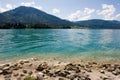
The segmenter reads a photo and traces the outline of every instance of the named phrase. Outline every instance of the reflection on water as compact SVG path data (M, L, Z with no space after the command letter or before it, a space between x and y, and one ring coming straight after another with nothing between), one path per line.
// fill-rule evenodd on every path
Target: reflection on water
M87 30L82 29L80 32L78 29L78 31L75 29L69 29L71 30L67 30L67 33L70 41L72 42L77 46L84 45L90 44L89 43L89 39L90 41L89 34L90 36L89 30L85 29ZM80 45L78 45L78 44L79 44Z
M12 29L10 30L0 30L0 59L12 58L17 57L23 57L29 55L40 55L45 54L50 55L58 55L71 56L90 56L103 57L107 57L120 58L120 52L119 54L120 48L120 30L102 30L76 29L41 29L36 30L32 29L26 30L16 30Z
M102 30L101 32L101 36L100 43L106 45L104 44L108 44L112 42L113 36L112 38L113 34L112 36L113 33L112 32L114 31L110 30Z

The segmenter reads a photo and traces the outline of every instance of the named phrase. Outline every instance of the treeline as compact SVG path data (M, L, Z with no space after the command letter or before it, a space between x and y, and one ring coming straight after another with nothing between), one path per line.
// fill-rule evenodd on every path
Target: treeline
M4 24L0 24L0 29L65 29L63 28L68 29L72 28L71 27L65 26L49 26L46 24L29 24L15 23L6 23Z

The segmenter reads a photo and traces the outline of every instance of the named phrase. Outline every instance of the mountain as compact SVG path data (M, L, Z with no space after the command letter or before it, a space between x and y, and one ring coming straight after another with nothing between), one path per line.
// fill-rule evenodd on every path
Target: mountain
M57 17L46 13L40 10L30 7L21 6L19 7L14 9L0 14L0 23L18 23L33 24L38 24L42 23L47 24L51 26L69 26L73 25L73 23L69 21L65 20L63 20Z
M83 26L88 28L97 29L120 29L120 21L112 20L102 20L98 19L94 19L92 20L80 21L74 22L79 26Z
M19 25L20 25L22 24L23 26L26 27L26 25L23 25L24 24L36 24L35 27L38 24L48 24L45 26L49 25L47 26L55 26L51 28L66 28L64 27L71 28L83 28L98 29L120 29L120 21L110 20L101 20L97 19L82 21L71 22L67 20L64 20L52 15L46 13L40 10L36 9L32 7L28 7L22 6L18 7L12 10L1 13L0 14L0 27L2 24L2 28L4 28L4 26L8 26L10 24L4 25L4 24L8 23L13 24L17 24L20 23L20 24L16 26L18 26L20 29ZM61 27L56 27L56 26L60 26ZM11 24L10 26L12 26ZM16 25L14 25L15 27ZM27 27L29 27L28 25ZM33 25L32 27L34 27ZM39 26L38 27L39 29Z

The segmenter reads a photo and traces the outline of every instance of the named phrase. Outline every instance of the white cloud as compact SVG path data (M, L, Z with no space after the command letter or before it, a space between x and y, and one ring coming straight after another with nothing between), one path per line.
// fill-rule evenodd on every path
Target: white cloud
M42 8L42 6L36 6L36 3L34 2L22 2L20 5L29 7L33 7L41 10Z
M6 7L8 10L13 8L14 7L10 4L7 4Z
M10 4L6 4L6 6L4 8L0 6L0 12L4 12L13 8L14 7Z
M95 10L95 9L86 8L85 7L83 11L77 10L77 11L73 13L68 16L68 19L72 21L85 20L91 19L90 18L93 12L94 14Z
M91 15L88 15L81 17L80 20L86 20L90 19Z
M42 6L38 6L34 3L36 2L23 2L19 4L22 6L28 6L36 8L41 10L42 8ZM0 6L0 13L3 12L7 11L16 7L17 7L19 6L8 4L6 4L6 6L4 8Z
M7 10L1 7L0 8L0 13L5 11Z
M116 8L115 9L114 5L112 5L102 4L102 9L104 10L99 10L98 13L98 15L102 15L103 17L103 19L108 20L112 20L116 17L114 17L114 12L115 14Z
M84 13L89 14L93 13L94 11L95 13L95 9L85 8L84 11Z
M31 6L35 5L35 2L22 2L21 5L26 6Z
M120 13L115 16L116 19L120 18Z
M117 14L116 17L120 17L120 14Z
M43 7L41 6L34 6L36 5L32 6L37 9L42 10Z
M79 19L81 15L81 11L79 10L69 15L68 18L70 20L79 20Z
M60 12L60 10L55 8L56 9L52 9L52 13L55 14L59 14Z

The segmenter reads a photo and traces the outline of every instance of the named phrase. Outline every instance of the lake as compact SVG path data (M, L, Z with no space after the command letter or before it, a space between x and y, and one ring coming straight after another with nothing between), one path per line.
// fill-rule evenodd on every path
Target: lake
M39 56L43 57L50 56L48 57L58 56L63 57L67 57L71 58L74 57L97 58L95 59L102 58L109 58L120 59L120 30L104 29L96 30L98 29L8 29L1 29L0 32L0 60L6 60L19 58L32 57L39 57Z

